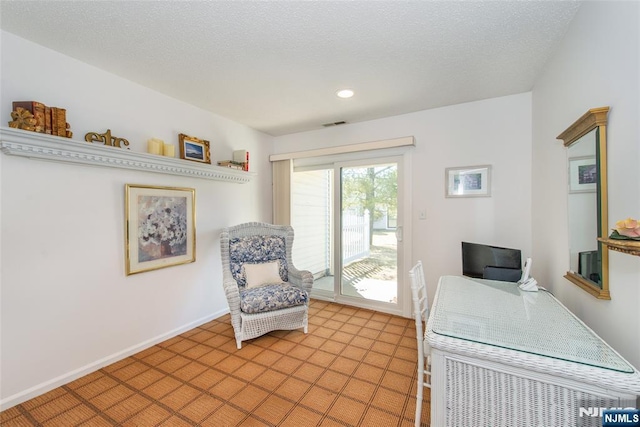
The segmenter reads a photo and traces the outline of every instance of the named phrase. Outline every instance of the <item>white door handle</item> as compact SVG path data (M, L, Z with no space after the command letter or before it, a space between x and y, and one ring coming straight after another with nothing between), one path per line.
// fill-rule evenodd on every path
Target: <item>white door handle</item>
M402 226L397 226L395 232L396 238L398 242L402 242L403 240L403 231Z

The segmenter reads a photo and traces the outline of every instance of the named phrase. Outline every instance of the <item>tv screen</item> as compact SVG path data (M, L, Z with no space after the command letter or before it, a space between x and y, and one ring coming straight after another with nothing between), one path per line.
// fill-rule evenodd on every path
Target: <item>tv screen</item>
M517 269L521 269L522 265L521 260L521 251L518 249L513 249L466 242L462 242L462 265L463 275L475 278L483 278L484 268L488 266Z

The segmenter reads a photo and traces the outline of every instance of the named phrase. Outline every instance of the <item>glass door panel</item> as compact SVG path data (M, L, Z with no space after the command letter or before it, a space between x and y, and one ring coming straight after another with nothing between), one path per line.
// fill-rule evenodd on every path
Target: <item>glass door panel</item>
M398 168L396 163L388 163L344 167L340 168L340 214L341 272L339 284L339 296L393 304L398 303L398 243L396 237L396 224L398 205Z
M399 293L403 282L402 272L398 268L404 258L404 247L406 243L402 241L402 192L399 188L399 175L403 174L402 159L397 157L388 157L383 159L358 160L314 166L294 167L291 190L291 224L295 231L293 258L294 265L299 269L311 271L314 276L312 297L395 314L403 313L406 303L406 296Z
M298 269L311 271L314 276L313 295L334 298L333 247L333 169L318 169L320 170L298 171L294 172L292 176L291 207L291 224L295 232L292 255L294 264Z

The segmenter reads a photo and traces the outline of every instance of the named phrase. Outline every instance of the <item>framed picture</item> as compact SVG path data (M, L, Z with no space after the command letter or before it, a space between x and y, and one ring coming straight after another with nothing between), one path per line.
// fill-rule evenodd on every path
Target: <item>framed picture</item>
M210 142L183 134L179 134L179 138L180 158L209 164L211 163L210 150Z
M162 187L126 184L125 193L125 269L127 275L188 263L195 262L196 237L195 232L195 188Z
M569 192L572 193L595 192L597 188L597 182L598 178L597 173L597 165L595 156L569 157Z
M446 197L489 197L491 194L490 190L491 180L491 165L482 165L478 166L460 167L445 168L445 193Z

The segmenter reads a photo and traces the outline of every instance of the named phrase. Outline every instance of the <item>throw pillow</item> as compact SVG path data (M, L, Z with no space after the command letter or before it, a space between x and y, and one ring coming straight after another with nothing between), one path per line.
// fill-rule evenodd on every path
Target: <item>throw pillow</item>
M267 284L282 283L282 280L279 273L279 261L271 261L273 262L257 263L254 264L248 263L243 264L243 268L245 272L246 282L247 288L253 288Z

